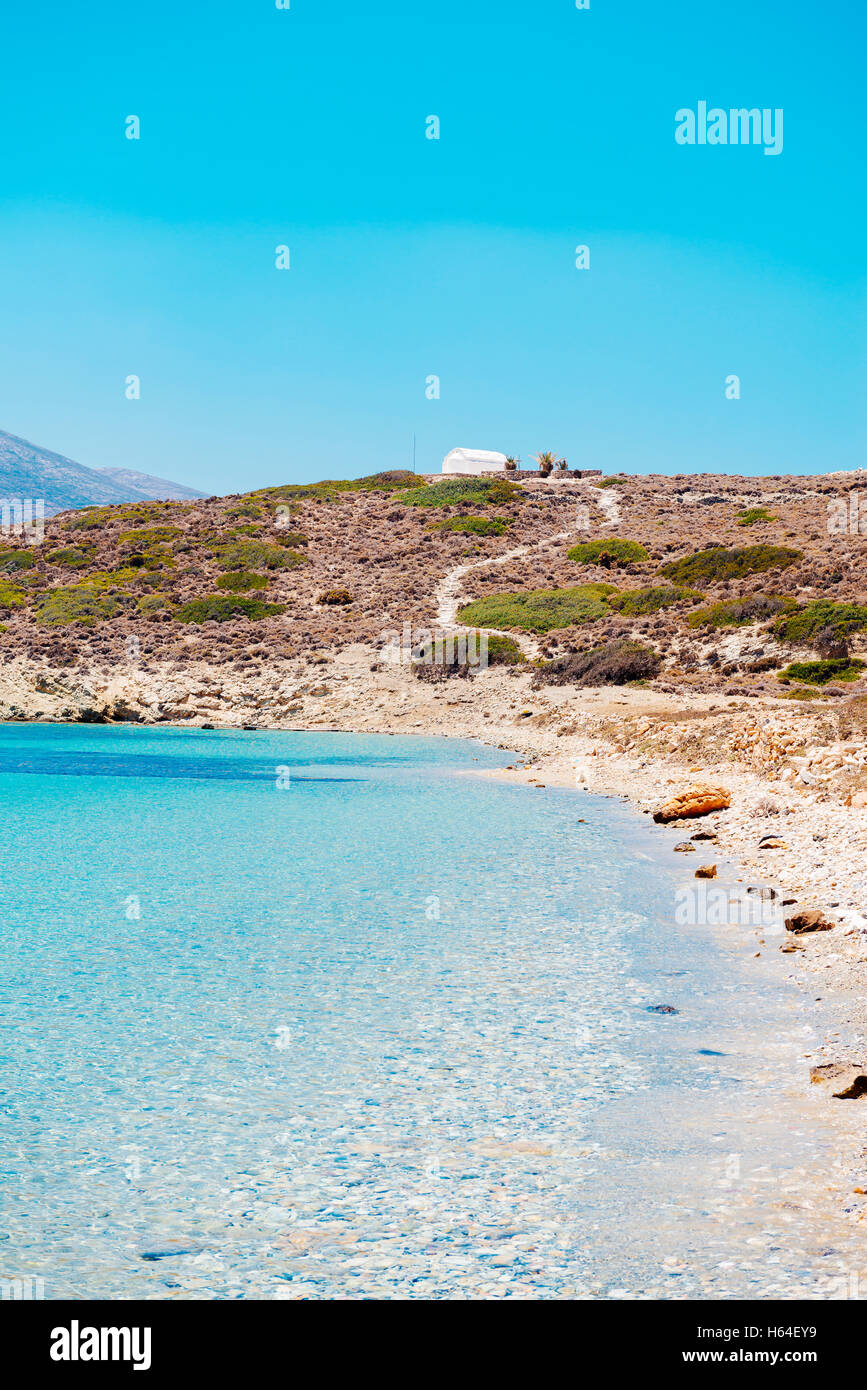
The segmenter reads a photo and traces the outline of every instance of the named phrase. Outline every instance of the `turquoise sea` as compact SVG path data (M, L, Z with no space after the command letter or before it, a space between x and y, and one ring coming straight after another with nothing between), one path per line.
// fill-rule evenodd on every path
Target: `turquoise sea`
M856 1229L816 1191L816 1171L830 1178L845 1135L806 1085L804 1056L825 1020L787 980L777 941L760 948L754 929L675 925L675 889L691 875L671 852L671 838L618 802L565 790L528 790L471 775L510 762L509 755L471 743L423 738L18 724L0 728L3 1138L0 1275L58 1298L456 1298L829 1296L853 1271Z

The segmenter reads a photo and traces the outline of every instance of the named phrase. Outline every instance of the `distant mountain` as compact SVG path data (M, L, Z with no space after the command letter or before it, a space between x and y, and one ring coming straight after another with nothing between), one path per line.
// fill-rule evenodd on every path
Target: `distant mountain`
M137 493L143 498L151 500L202 500L210 495L160 477L132 470L113 468L98 468L91 471L111 479L119 485Z
M89 468L64 456L42 448L30 442L0 430L0 499L45 500L45 516L94 504L111 504L168 498L195 499L204 495L174 483L130 470Z

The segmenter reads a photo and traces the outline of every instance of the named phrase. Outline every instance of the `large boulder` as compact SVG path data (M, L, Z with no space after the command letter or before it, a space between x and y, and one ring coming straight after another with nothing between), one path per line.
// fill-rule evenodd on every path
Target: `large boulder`
M699 784L691 787L668 801L654 813L653 820L658 823L664 823L683 818L702 816L712 812L727 809L731 803L730 793L723 787Z

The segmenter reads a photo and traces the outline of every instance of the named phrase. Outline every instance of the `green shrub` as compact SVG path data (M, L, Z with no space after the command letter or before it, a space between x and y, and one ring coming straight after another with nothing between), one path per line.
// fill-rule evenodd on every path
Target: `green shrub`
M460 609L459 616L462 622L469 626L525 630L540 633L594 621L608 615L607 595L615 591L613 586L605 584L590 584L581 586L556 590L534 590L494 594L467 604Z
M649 679L656 675L662 657L651 649L634 640L620 639L582 653L564 655L541 665L534 674L534 684L576 684L581 686L622 685L632 681Z
M40 624L52 626L76 623L90 626L115 616L121 611L123 604L118 596L100 593L90 586L78 585L48 590L38 603L36 611L37 620Z
M822 630L829 629L838 637L844 637L853 632L867 627L867 606L851 602L835 602L831 600L815 600L786 616L780 618L775 625L774 633L780 640L808 645Z
M60 548L49 551L46 557L48 563L66 568L81 568L86 567L93 563L93 553L76 546Z
M278 542L283 547L290 548L303 547L309 545L309 538L304 534L298 531L284 531L280 530Z
M432 523L425 529L470 535L493 536L498 536L503 534L511 523L511 518L475 516L469 515L464 516L458 515L436 523Z
M396 500L407 505L440 506L468 503L483 505L506 503L524 496L521 488L503 478L479 477L452 477L398 494Z
M175 610L174 617L181 622L203 623L209 621L226 621L238 618L244 618L254 621L281 614L287 610L285 605L267 603L257 599L216 595L198 599L190 600Z
M631 479L625 476L616 475L612 475L604 478L597 483L596 487L602 489L614 486L624 486L630 483Z
M742 626L770 618L777 614L796 608L795 599L773 594L752 594L744 597L718 602L690 614L687 621L690 627L706 627L717 628L729 626Z
M659 586L648 586L611 595L608 601L611 608L625 616L636 617L647 615L683 602L696 603L702 599L703 595L697 591L681 587Z
M743 510L736 516L736 523L741 526L749 526L761 523L769 523L777 520L777 518L769 513L765 507L751 507Z
M0 571L10 573L33 568L35 561L32 551L23 548L19 549L0 549Z
M526 658L523 652L514 639L491 632L487 637L487 661L489 666L502 665L511 666L526 663Z
M728 549L716 547L705 550L664 565L659 572L678 583L695 585L731 578L739 578L751 573L760 573L779 568L785 568L802 558L802 552L784 547L768 545L757 545L749 547Z
M353 596L350 591L345 588L335 588L320 594L316 600L317 605L330 606L345 606L353 603Z
M18 586L0 577L0 612L5 612L13 608L19 607L26 602L26 595Z
M171 606L168 596L164 594L156 593L158 594L148 594L139 599L137 607L140 614L147 616L169 610Z
M216 582L219 589L237 593L253 589L261 590L268 585L268 577L249 571L231 571L218 577Z
M784 683L794 680L813 685L824 685L833 680L847 682L856 681L865 667L865 661L853 658L792 663L778 674L778 679Z
M569 559L581 564L598 563L605 563L605 556L611 562L625 563L645 561L650 558L644 546L634 541L615 538L590 541L578 544L567 552Z
M307 563L307 557L297 552L279 545L274 545L262 540L238 539L228 544L217 547L215 551L219 566L222 570L281 569L293 568Z

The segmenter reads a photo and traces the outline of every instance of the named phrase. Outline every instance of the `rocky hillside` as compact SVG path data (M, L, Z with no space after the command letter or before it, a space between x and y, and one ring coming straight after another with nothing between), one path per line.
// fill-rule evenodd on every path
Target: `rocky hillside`
M857 509L857 475L758 479L713 476L617 478L594 482L438 480L386 473L354 483L321 483L197 501L138 502L66 512L48 521L40 545L11 534L0 538L0 652L59 668L124 665L131 655L180 669L193 659L250 673L283 659L322 656L362 642L376 655L388 630L433 628L451 606L458 622L516 634L538 680L585 686L638 680L660 690L822 699L851 697L864 687L860 655L867 623L863 577L867 538L846 528Z

